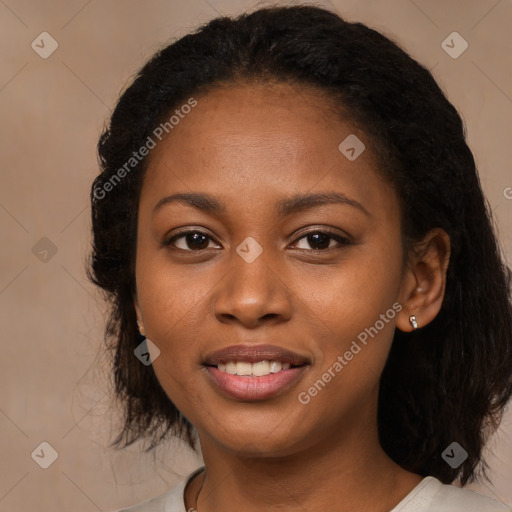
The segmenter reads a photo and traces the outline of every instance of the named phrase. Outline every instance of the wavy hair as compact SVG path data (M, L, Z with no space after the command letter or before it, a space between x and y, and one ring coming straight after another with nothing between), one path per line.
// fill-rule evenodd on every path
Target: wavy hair
M121 448L141 438L151 440L149 451L168 435L177 435L195 448L194 427L183 417L162 389L151 366L143 366L133 355L134 348L143 340L138 332L134 306L137 211L146 158L141 159L118 185L108 187L117 171L142 147L157 125L187 98L200 95L224 84L289 83L300 93L310 86L324 92L331 105L343 111L365 132L380 163L379 169L393 186L400 201L404 247L409 251L432 227L445 229L452 243L444 301L437 317L428 325L412 333L395 332L392 347L381 378L378 411L379 438L384 451L403 468L424 476L431 475L448 484L459 478L463 485L486 471L481 452L490 432L497 428L512 390L512 314L510 296L510 271L501 256L488 203L484 197L462 119L429 72L389 38L363 24L348 22L333 12L315 6L267 7L235 18L219 17L160 50L145 64L121 96L97 145L101 170L91 187L93 246L87 273L90 280L103 289L111 307L104 339L112 353L115 395L123 407L124 426L112 445ZM442 459L442 452L455 440L469 453L461 467L453 468Z

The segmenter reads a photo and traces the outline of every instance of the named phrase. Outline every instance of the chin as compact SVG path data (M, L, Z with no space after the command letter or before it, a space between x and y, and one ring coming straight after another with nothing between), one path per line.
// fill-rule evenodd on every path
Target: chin
M297 451L299 446L304 445L296 434L292 439L287 428L286 432L269 429L264 431L246 428L242 426L239 428L227 428L215 434L210 431L208 437L215 440L215 444L222 447L226 451L235 453L237 456L252 458L269 458L282 457L291 455Z

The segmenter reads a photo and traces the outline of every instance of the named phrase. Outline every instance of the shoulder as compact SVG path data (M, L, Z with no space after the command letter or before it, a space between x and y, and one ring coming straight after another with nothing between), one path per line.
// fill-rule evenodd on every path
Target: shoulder
M512 512L512 507L506 505L488 497L469 490L450 485L444 484L434 477L429 476L423 479L411 493L394 508L392 512Z
M185 512L184 495L185 488L189 481L197 474L205 468L201 467L193 472L181 481L173 488L165 493L155 497L146 500L133 506L115 511L118 512Z

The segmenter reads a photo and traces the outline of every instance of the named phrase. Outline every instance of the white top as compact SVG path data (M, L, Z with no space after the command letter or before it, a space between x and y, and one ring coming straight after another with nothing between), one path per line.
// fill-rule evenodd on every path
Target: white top
M432 476L427 476L398 504L389 512L512 512L512 508L495 500L469 490L450 485L444 484ZM187 512L184 503L184 491L187 484L193 477L205 468L200 467L180 482L176 487L162 495L149 499L137 505L117 511L115 512Z

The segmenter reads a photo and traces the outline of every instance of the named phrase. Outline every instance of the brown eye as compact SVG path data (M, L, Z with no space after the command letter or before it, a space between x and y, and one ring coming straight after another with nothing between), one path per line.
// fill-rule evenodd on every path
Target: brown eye
M176 235L164 242L164 245L168 246L171 245L179 249L191 251L196 251L205 250L208 246L211 239L208 235L199 231L188 231ZM182 239L185 241L181 245L181 247L176 244L176 241Z
M350 240L337 234L331 232L323 231L315 231L307 234L301 237L298 241L306 239L307 243L312 250L316 251L329 249L334 248L336 244L332 245L330 244L333 240L342 246L349 245L351 244ZM308 247L302 247L299 249L310 250Z

